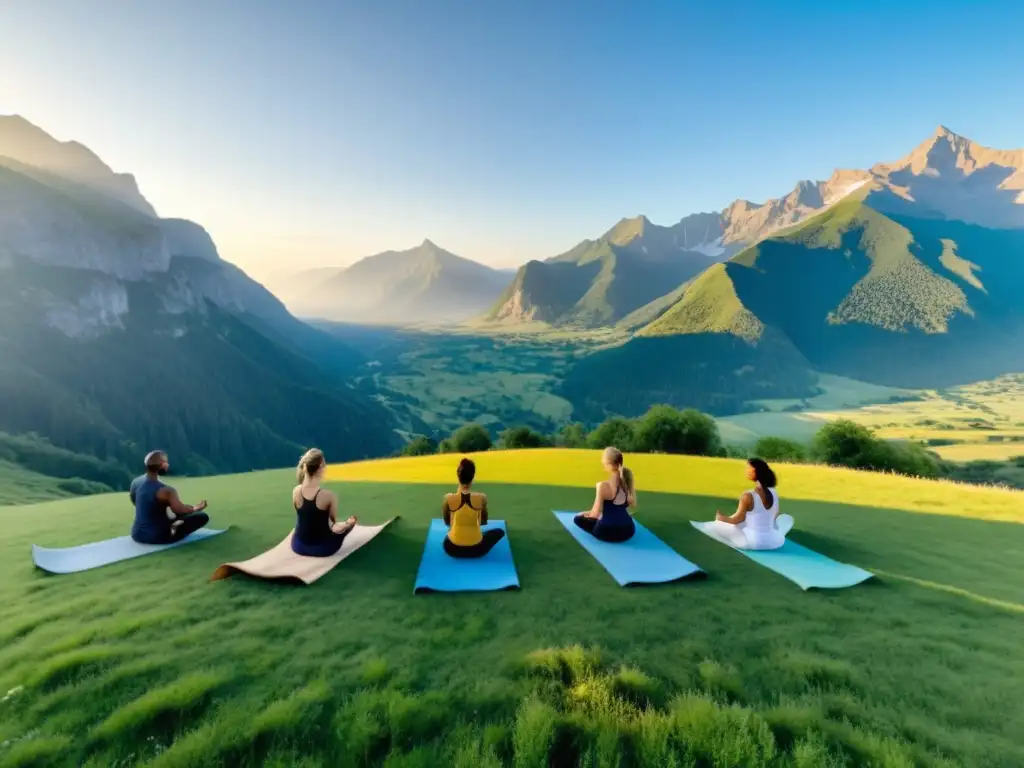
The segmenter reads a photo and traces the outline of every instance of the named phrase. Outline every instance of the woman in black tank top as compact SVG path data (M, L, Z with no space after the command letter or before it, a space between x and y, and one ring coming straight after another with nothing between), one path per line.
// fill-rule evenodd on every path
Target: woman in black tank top
M356 517L350 517L345 523L338 525L336 516L338 501L335 494L319 487L327 465L321 451L312 448L300 461L298 472L299 485L293 490L293 506L296 512L296 526L291 539L291 547L296 554L314 557L328 557L338 552L348 534L356 524Z

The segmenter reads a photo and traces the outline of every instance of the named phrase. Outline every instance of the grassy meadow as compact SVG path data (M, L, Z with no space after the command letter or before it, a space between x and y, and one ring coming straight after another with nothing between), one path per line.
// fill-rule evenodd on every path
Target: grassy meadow
M878 577L851 590L803 593L797 586L700 534L685 523L732 507L745 482L742 462L661 456L629 456L640 486L638 519L710 574L705 581L623 590L558 524L550 510L588 507L600 470L597 452L529 451L479 455L479 487L489 493L493 517L506 519L522 590L502 593L413 595L412 588L429 521L454 476L455 456L379 461L330 468L344 510L372 523L400 513L395 525L311 588L236 578L209 584L208 577L220 562L245 559L276 544L292 526L290 470L185 480L177 484L187 500L208 498L215 525L233 529L216 539L77 575L50 576L32 569L29 545L66 546L124 534L132 508L122 493L0 509L0 765L116 766L325 765L450 766L998 766L1024 764L1024 706L1019 687L1024 671L1018 643L1024 629L1024 493L810 467L779 467L781 503L798 522L792 538L825 554L872 570Z
M1004 461L1024 454L1024 375L1008 375L995 380L939 391L914 391L883 388L823 374L821 378L822 394L807 401L762 401L758 403L768 411L719 419L723 439L738 444L750 444L765 434L807 442L823 424L840 418L849 419L873 429L879 436L888 439L922 441L943 458L959 462L982 460ZM786 410L800 407L801 411Z

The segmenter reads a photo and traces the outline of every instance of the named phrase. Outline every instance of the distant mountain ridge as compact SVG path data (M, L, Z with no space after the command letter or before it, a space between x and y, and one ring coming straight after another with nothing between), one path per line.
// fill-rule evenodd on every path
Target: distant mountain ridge
M1024 282L1024 203L1019 190L1024 153L986 150L941 128L936 135L901 161L873 167L841 201L791 227L771 235L710 269L663 301L644 309L636 337L622 346L594 354L577 365L563 384L563 393L581 412L596 418L625 400L638 409L661 400L689 405L700 398L707 409L730 414L758 397L805 397L814 393L810 370L840 374L868 382L914 388L952 386L1024 370L1024 308L1018 289Z
M402 251L388 251L364 258L348 267L334 270L320 269L294 276L285 299L288 306L299 315L335 321L394 324L431 323L456 324L479 314L492 304L511 279L509 274L453 254L427 239L415 248Z
M13 159L33 158L30 164L49 171L59 176L92 188L151 217L156 217L156 211L141 193L134 177L130 174L113 172L98 156L82 144L73 141L61 142L19 115L0 115L0 155Z
M622 219L598 240L586 240L567 252L543 262L532 261L520 268L513 280L483 320L502 324L539 323L588 327L611 325L665 293L666 286L674 287L704 270L715 261L707 254L707 241L694 242L697 227L664 227L653 224L644 215L630 219Z
M341 459L387 454L397 441L390 415L370 398L345 382L363 358L344 343L295 319L270 292L221 257L209 233L194 221L158 218L129 174L117 174L81 144L58 141L20 117L0 118L0 432L36 432L63 448L121 462L136 462L140 451L159 445L178 454L178 468L193 472L245 470L290 463L304 446L317 443Z
M954 219L989 227L1024 227L1024 150L993 151L940 126L931 137L895 163L880 163L867 170L836 170L827 181L800 181L789 194L757 204L740 198L720 212L691 214L669 228L653 225L644 216L622 220L597 241L585 241L565 254L523 266L509 288L485 317L485 321L507 325L530 323L592 327L611 325L658 313L654 305L671 303L665 298L715 263L726 260L767 237L800 224L854 195L879 212L912 217ZM551 268L555 263L572 263L581 269Z

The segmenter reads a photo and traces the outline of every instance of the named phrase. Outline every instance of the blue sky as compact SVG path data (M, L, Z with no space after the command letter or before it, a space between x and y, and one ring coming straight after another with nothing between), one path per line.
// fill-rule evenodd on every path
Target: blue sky
M258 277L310 266L341 264L384 249L412 247L426 236L458 254L503 267L553 255L638 212L667 225L692 212L720 209L739 196L757 201L787 192L799 178L826 178L835 167L864 167L908 153L941 123L990 147L1024 147L1024 2L880 2L608 2L604 0L381 0L283 3L272 0L177 0L160 4L130 0L34 0L0 7L0 113L20 113L59 138L83 141L118 171L132 171L161 215L193 218L209 228L224 255Z

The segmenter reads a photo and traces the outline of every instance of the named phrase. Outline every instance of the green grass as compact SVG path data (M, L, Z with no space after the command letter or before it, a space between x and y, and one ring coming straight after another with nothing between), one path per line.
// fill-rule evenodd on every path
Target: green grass
M77 480L58 479L32 471L16 464L0 459L0 506L5 505L30 504L42 501L66 498L77 494L76 490L98 489L103 487L99 483Z
M876 386L828 375L820 376L821 394L806 401L772 400L759 402L769 411L728 417L717 420L724 442L745 446L753 444L759 437L770 435L807 442L823 424L838 419L849 419L875 430L880 437L897 440L934 441L929 448L950 461L1005 460L1024 454L1024 374L1011 374L994 380L943 390L900 390ZM785 408L802 405L803 411L785 412ZM893 398L907 398L901 402L886 402Z
M652 493L653 468L669 457L651 457L650 468L639 462L640 518L666 542L710 572L707 581L622 590L560 526L549 510L588 506L587 488L484 484L495 517L505 518L522 586L520 592L413 596L412 587L426 532L443 487L423 484L336 483L343 509L373 523L399 512L401 521L309 589L239 578L207 583L217 564L252 556L278 542L291 526L290 471L180 481L186 499L208 497L215 523L234 530L210 541L72 576L48 576L31 569L30 543L63 546L123 534L132 514L122 494L0 510L0 765L305 766L334 765L444 766L631 765L670 766L1015 765L1024 763L1024 706L1019 685L1024 669L1018 641L1024 631L1024 508L1021 495L1005 494L1004 522L985 518L972 489L845 473L835 475L835 494L854 499L847 476L887 500L898 483L912 512L793 497L818 495L811 468L782 468L780 485L786 510L798 519L794 539L831 556L878 571L879 578L854 589L810 594L696 532L686 522L734 503L729 462L679 462L681 482L702 489L714 477L723 498ZM561 464L539 454L567 483L584 485L572 454Z
M756 341L764 331L763 324L741 302L724 264L715 264L697 277L674 306L641 331L641 335L652 336L711 333L733 334L748 341Z

